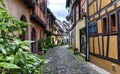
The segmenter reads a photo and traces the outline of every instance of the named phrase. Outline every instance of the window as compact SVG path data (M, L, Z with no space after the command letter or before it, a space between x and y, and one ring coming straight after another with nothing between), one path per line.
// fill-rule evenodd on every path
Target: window
M28 29L27 27L23 27L24 29L24 30L21 35L18 36L20 37L22 41L26 40L26 37L28 36L26 36ZM20 19L22 21L27 22L26 18L23 14Z
M106 17L102 19L103 23L103 34L107 34L108 32L108 27L107 22L107 18Z
M89 24L89 34L92 34L92 26L93 25Z
M115 13L111 15L110 16L110 32L112 33L116 33L117 31L116 21L116 17Z
M70 17L71 21L72 24L73 22L73 17L74 19L73 14L73 10L72 10L70 15L71 19Z
M96 21L92 22L89 24L89 35L95 35L97 32Z

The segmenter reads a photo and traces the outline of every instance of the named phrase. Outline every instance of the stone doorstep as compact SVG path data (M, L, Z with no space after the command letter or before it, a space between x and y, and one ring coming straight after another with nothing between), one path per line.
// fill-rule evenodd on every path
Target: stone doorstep
M88 65L99 73L102 74L111 74L111 73L100 67L93 64L94 63L87 62Z
M85 54L81 53L80 54L81 56L85 58Z

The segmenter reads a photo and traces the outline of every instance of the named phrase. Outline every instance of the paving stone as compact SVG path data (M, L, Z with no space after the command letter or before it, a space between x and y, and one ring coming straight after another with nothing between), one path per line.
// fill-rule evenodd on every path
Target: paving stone
M49 54L49 56L47 56L47 59L51 60L48 62L50 63L45 64L43 70L42 74L100 74L98 71L93 68L93 65L91 68L90 64L87 63L87 62L79 60L75 57L73 53L69 52L71 51L67 49L67 46L60 46L49 50L47 54Z

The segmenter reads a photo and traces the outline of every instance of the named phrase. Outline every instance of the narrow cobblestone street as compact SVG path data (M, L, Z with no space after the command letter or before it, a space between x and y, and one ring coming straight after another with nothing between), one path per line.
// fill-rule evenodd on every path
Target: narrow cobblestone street
M50 51L48 51L47 55L47 59L50 60L49 63L45 64L43 70L42 74L101 74L100 72L99 72L95 69L91 67L89 63L85 62L83 58L82 57L79 59L75 56L77 55L73 55L73 51L72 53L70 49L66 49L69 47L67 46L60 46L53 49L50 49ZM102 74L106 74L107 72L105 73L104 71Z

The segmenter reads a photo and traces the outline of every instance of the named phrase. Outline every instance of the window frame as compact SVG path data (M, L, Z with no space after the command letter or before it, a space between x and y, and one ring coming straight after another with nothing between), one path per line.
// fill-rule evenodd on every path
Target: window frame
M117 23L118 25L118 21L117 18L118 20L117 13L115 10L113 13L112 11L109 15L109 26L110 34L114 34L118 33L118 28L116 27L118 27ZM112 24L111 23L111 16L114 15L115 15L115 24L116 32L112 32L111 29Z
M102 34L105 35L109 34L109 27L108 20L108 16L106 15L102 17L102 30ZM105 19L106 18L107 31L106 34L103 30L104 30L104 25L103 27L104 23L103 25L103 19Z
M90 35L94 36L98 34L97 31L97 21L95 20L91 22L90 23L88 27L89 31L89 35Z

